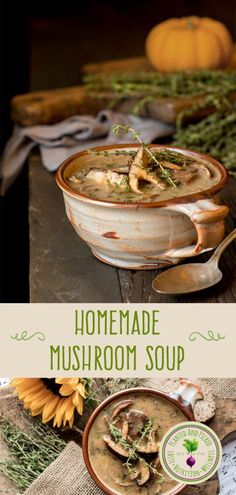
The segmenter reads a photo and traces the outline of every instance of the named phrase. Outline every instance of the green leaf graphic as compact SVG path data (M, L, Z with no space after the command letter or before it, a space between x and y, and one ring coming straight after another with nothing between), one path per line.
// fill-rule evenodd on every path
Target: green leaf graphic
M190 454L197 451L198 449L198 441L195 439L191 440L187 439L185 439L183 443L183 445L187 452L188 453Z

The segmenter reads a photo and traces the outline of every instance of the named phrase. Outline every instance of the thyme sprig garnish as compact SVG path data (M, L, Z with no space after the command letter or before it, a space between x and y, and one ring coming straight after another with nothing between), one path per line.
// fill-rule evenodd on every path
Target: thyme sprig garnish
M158 161L168 161L174 164L177 164L183 167L193 162L193 159L184 155L180 152L176 152L169 149L165 148L158 150L153 147L152 152ZM109 158L109 157L120 156L134 157L137 152L136 148L135 150L130 149L128 152L125 148L121 149L113 150L105 150L87 149L87 153L93 156L101 156ZM108 161L105 165L110 168L111 164ZM117 167L121 165L118 162ZM152 163L151 159L150 161L151 165ZM111 165L114 166L114 163Z
M139 430L140 436L136 441L132 443L131 448L128 459L124 464L129 470L130 466L130 465L133 460L134 456L137 456L137 459L142 459L143 463L143 459L137 453L137 449L143 440L144 438L148 438L150 434L151 429L153 425L153 423L151 419L147 419L147 420L141 430Z
M122 132L126 134L126 133L130 133L133 138L137 140L140 144L146 151L149 155L151 159L159 168L161 172L160 177L168 183L173 187L177 187L171 176L171 172L163 167L156 157L156 156L150 149L147 144L142 141L140 137L140 133L131 127L127 125L127 126L119 124L116 124L113 128L113 132L117 135L119 135L121 131Z
M150 434L151 430L153 426L153 423L151 419L147 419L143 427L139 432L140 436L135 442L130 443L122 437L122 433L120 429L116 427L114 423L109 422L108 418L106 416L105 419L109 427L109 431L115 443L117 443L123 447L127 451L128 455L127 461L123 464L129 472L132 472L135 464L138 460L148 466L152 474L159 476L160 480L157 482L161 484L164 480L164 476L158 472L156 468L150 464L141 456L139 454L137 450L144 438L148 438Z

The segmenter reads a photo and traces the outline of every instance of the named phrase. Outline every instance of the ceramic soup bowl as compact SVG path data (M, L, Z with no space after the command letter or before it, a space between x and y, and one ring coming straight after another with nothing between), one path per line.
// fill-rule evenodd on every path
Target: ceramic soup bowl
M117 202L97 199L81 193L71 187L66 179L76 170L84 168L84 159L88 160L88 152L84 151L74 154L64 161L58 170L56 176L57 183L63 192L67 216L77 233L89 246L96 257L102 261L118 267L130 269L153 269L176 264L185 258L195 256L203 252L214 248L220 243L224 236L224 219L228 212L228 207L215 203L215 196L226 184L228 177L227 172L223 165L209 156L176 147L152 145L152 149L165 149L173 151L179 151L187 157L197 160L203 160L216 169L219 179L216 184L206 190L195 193L187 193L182 196L175 197L157 202ZM93 148L97 151L124 150L128 151L138 149L137 145L128 144Z
M140 421L136 414L143 414L152 421L152 428L159 433L155 441L160 442L164 435L172 426L187 421L194 421L194 414L193 409L196 401L203 399L204 395L200 387L186 380L181 381L178 389L169 394L153 389L141 387L125 390L114 394L104 401L95 409L86 426L83 436L83 455L88 472L98 486L108 495L125 495L129 493L133 495L152 493L157 493L155 483L153 487L151 476L143 486L133 480L130 484L129 471L126 476L125 460L122 456L123 452L117 450L116 444L106 443L107 435L111 438L112 433L109 433L108 423L113 421L123 432L122 421L128 421L128 430L127 435L135 440L133 426L137 429ZM174 481L166 476L160 465L158 465L159 476L163 474L164 478L160 495L176 495L184 490L185 485ZM161 445L157 442L157 452ZM149 463L154 461L150 458L149 454ZM139 454L144 457L148 454ZM159 455L154 453L151 457ZM122 415L117 417L117 413Z

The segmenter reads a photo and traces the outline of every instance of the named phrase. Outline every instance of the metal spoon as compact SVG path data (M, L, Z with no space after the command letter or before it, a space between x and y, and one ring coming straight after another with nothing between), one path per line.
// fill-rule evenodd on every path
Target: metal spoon
M221 256L226 247L236 238L236 229L234 229L221 243L216 249L211 258L205 263L180 265L167 270L156 277L153 281L152 286L155 291L166 294L185 294L199 291L217 284L222 278L222 273L218 267L218 263Z

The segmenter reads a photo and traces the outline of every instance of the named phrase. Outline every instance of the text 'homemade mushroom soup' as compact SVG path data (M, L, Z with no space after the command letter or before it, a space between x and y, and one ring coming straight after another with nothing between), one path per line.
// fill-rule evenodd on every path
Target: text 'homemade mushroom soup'
M161 201L209 190L220 181L220 172L212 163L199 158L166 148L149 148L142 146L136 149L122 149L102 151L91 151L73 160L67 169L65 179L68 186L82 195L109 202L138 202Z
M181 422L186 421L186 417L179 408L166 399L151 394L131 393L120 399L115 400L102 409L95 419L89 432L88 443L89 460L93 470L100 481L114 493L121 495L143 495L166 494L170 493L179 484L167 476L160 465L159 456L159 449L161 440L169 428Z

